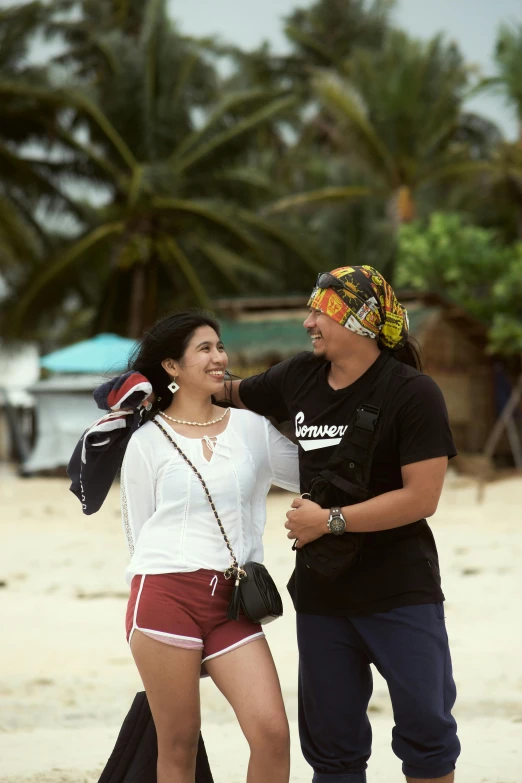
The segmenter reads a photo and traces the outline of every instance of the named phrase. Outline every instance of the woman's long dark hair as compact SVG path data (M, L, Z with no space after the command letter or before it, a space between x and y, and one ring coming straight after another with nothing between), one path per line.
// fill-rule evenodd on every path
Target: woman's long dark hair
M203 310L186 310L161 319L146 333L132 355L129 362L129 370L140 372L148 379L152 386L155 396L155 400L150 411L143 415L147 419L152 417L160 410L165 410L170 404L172 400L172 392L167 388L172 379L160 363L169 357L178 362L182 361L188 344L196 330L202 326L210 326L220 338L220 325L211 314Z

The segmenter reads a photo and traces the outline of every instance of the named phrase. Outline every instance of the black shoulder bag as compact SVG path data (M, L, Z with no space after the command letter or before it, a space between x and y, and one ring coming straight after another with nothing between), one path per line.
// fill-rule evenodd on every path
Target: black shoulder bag
M357 406L353 427L348 427L341 441L323 469L312 482L309 497L323 508L341 507L363 502L370 497L369 484L374 452L378 442L382 426L381 412L391 376L399 363L390 355L386 359L373 386L365 395L366 402L362 402ZM360 559L364 534L347 532L340 536L326 535L296 550L303 563L322 581L334 581Z
M174 440L156 420L151 421L158 427L197 476L204 490L231 556L231 565L225 572L225 578L235 577L235 584L227 612L227 620L238 620L241 609L247 618L254 623L266 624L283 615L282 599L272 578L264 565L250 561L240 567L230 544L205 481L195 466L184 453Z

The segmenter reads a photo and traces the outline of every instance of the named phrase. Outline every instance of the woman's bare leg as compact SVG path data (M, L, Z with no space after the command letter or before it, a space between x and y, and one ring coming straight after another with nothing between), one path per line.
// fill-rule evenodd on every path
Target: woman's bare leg
M289 729L277 673L266 639L260 639L205 662L207 671L233 708L250 747L250 760L248 770L247 783L288 783L290 766L290 746Z
M202 652L175 647L155 640L135 630L131 642L131 649L146 691L154 721L158 740L157 783L194 783L196 758L200 728L200 707L199 682Z
M454 783L455 777L454 771L443 777L428 779L421 779L406 777L407 783Z

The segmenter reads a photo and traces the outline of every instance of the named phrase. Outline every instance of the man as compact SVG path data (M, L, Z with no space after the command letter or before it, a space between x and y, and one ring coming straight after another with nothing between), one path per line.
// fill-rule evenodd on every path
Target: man
M413 355L409 346L407 314L382 276L371 267L345 267L320 276L309 302L310 312L305 322L314 350L278 364L263 374L229 384L228 393L235 404L281 421L294 420L299 449L302 493L309 493L314 478L324 469L347 427L354 431L356 410L386 383L386 393L379 420L379 437L373 454L368 499L330 510L302 497L294 500L285 525L297 549L296 568L288 586L296 609L299 652L299 718L302 753L314 770L313 783L364 783L371 750L371 728L366 712L372 689L371 662L387 681L394 710L393 751L402 760L407 781L451 783L460 747L451 711L456 695L444 618L437 551L426 517L435 514L448 462L456 453L441 392L430 378L400 360ZM358 532L359 556L333 581L321 581L304 555L303 546L333 535L352 536Z

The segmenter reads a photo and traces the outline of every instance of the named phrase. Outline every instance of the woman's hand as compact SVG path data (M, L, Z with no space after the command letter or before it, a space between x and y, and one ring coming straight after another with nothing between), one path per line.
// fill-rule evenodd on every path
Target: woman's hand
M137 411L142 409L146 410L150 410L155 401L156 397L153 391L149 396L143 399L137 406ZM124 411L130 413L135 413L136 408L129 407L124 406L119 410Z
M294 499L291 509L286 513L287 521L284 527L289 530L287 537L290 539L296 539L296 548L300 548L305 545L319 538L323 535L329 532L327 524L330 513L329 509L323 509L316 503L299 497Z
M147 409L145 410L150 410L150 407L154 404L156 397L154 392L151 393L151 394L142 401L138 407L141 407Z

